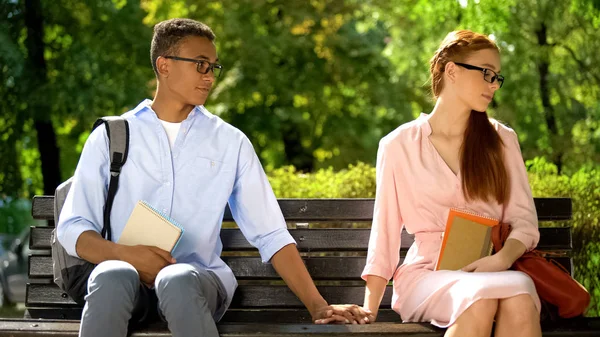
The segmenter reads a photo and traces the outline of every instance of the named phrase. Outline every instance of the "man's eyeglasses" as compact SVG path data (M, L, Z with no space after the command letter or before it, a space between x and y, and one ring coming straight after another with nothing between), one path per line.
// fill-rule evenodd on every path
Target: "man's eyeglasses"
M475 66L467 64L455 62L455 64L464 68L471 70L477 70L482 72L484 77L484 80L490 83L495 83L493 82L497 80L499 84L500 88L501 88L504 82L504 76L498 74L492 70L490 69Z
M163 56L164 58L171 59L179 61L192 62L197 64L197 71L201 74L206 74L212 70L215 76L215 78L219 78L221 74L223 67L222 65L215 63L211 63L205 60L192 59L188 58L184 58L176 56Z

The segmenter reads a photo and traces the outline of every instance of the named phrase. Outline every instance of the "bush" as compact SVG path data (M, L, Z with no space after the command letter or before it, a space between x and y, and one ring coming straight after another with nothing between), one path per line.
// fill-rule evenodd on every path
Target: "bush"
M31 215L31 202L26 199L15 199L8 197L4 198L0 197L0 233L3 233L11 235L17 235L28 226L34 224L34 221Z
M596 317L600 316L600 232L599 228L600 212L600 168L584 168L569 176L558 174L556 166L547 162L541 157L527 162L530 183L534 196L545 197L570 197L573 201L573 219L565 224L555 224L571 226L573 231L573 245L574 277L587 288L592 296L592 300L587 315Z
M292 166L288 166L272 170L268 172L270 182L275 194L279 198L374 198L375 194L375 168L370 165L363 163L359 163L339 172L334 172L332 168L325 169L321 169L313 173L303 173L299 172Z
M544 226L571 226L573 230L573 245L574 277L590 291L592 299L587 316L600 316L600 283L599 279L600 263L600 232L599 228L600 214L600 168L584 168L570 176L558 174L556 166L547 162L541 157L527 162L530 183L534 197L570 197L573 201L573 220L559 223L543 223ZM278 198L373 198L375 194L375 168L367 164L359 163L339 172L334 172L331 168L319 170L313 173L302 173L290 166L268 171L269 179L274 191Z

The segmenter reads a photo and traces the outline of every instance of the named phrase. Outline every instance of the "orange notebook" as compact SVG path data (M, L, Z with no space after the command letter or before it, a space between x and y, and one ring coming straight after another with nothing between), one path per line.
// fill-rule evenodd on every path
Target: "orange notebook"
M483 216L469 211L456 209L451 209L449 213L445 230L435 270L459 270L473 262L492 253L491 231L493 227L499 224L499 220Z

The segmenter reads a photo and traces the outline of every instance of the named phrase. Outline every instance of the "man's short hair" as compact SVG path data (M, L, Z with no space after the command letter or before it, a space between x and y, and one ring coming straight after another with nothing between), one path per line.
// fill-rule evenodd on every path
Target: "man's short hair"
M152 66L156 75L158 76L156 61L159 56L164 56L177 53L180 41L185 38L191 36L205 37L211 42L215 40L215 35L209 26L203 23L191 19L175 18L158 23L154 27L154 32L151 44L151 56Z

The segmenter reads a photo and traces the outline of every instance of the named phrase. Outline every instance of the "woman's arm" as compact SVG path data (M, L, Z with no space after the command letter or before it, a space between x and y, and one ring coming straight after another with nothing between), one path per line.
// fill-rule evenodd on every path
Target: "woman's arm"
M388 282L387 280L381 277L372 275L367 275L365 297L363 307L366 310L370 311L373 315L371 319L374 322L377 316L379 307L383 297L384 292Z
M366 282L366 287L364 303L364 308L369 310L376 316L380 304L388 281L392 278L399 261L399 254L401 241L402 221L399 207L394 160L395 156L391 155L390 146L394 144L384 137L380 143L377 160L376 191L375 203L366 264L362 277Z
M526 252L536 247L540 236L538 227L537 214L530 187L527 174L516 133L512 130L500 125L498 131L504 144L504 158L509 180L510 192L508 201L504 203L502 222L510 224L512 229L502 249L496 254L478 260L462 269L464 271L487 272L508 270L516 260Z
M537 214L528 178L526 169L520 148L517 134L511 129L500 127L499 132L504 143L505 151L504 159L510 183L510 189L509 200L504 203L502 222L510 224L512 229L505 244L506 248L502 248L501 252L511 258L512 263L525 252L534 249L537 245L540 236L539 231ZM512 240L518 241L524 245L525 250L515 257L521 249L514 247L521 247L514 243L510 243Z

